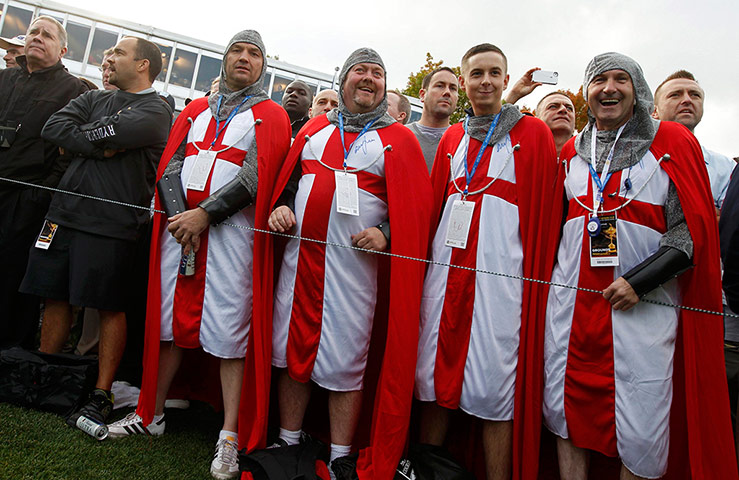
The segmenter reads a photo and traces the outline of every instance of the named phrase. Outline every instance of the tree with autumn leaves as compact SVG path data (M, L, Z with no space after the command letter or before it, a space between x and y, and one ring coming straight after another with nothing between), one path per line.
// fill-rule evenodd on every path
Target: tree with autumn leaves
M444 60L435 61L431 54L427 51L426 56L426 62L418 72L412 73L409 76L406 88L402 90L402 94L418 98L423 79L430 72L444 65ZM587 105L584 99L581 86L576 94L568 90L559 90L571 99L575 108L576 122L576 130L581 131L588 122L587 111ZM460 89L457 107L450 119L451 124L456 123L463 119L465 115L465 110L470 106L469 101L464 91ZM535 108L530 108L523 104L520 111L534 113ZM454 71L456 75L460 76L460 66L450 67Z

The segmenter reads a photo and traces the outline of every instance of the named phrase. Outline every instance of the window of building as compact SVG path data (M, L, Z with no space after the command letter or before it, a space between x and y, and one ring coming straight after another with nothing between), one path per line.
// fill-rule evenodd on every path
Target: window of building
M197 58L197 54L183 49L178 46L175 52L172 65L172 71L169 84L190 88L193 80L195 65Z
M97 27L96 26L87 63L91 65L98 66L102 63L104 51L115 46L118 40L118 34L114 32Z
M195 90L205 92L209 91L213 79L220 76L221 59L208 56L202 54L198 70L195 86Z
M26 33L31 22L33 14L32 11L23 9L13 6L9 6L5 16L3 27L0 36L7 38L11 38Z
M167 73L169 68L169 64L172 51L172 47L163 45L160 43L155 41L154 43L156 44L162 53L162 68L161 73L157 76L156 80L163 82L166 80Z
M59 22L60 24L64 25L64 14L60 12L46 9L40 9L37 16L48 16L53 18Z
M272 75L272 69L268 68L265 73L264 79L262 87L265 92L269 91L269 88Z
M289 78L275 74L275 77L272 89L271 98L272 100L281 105L283 95L285 90L287 86L293 79Z
M91 29L90 26L71 21L68 21L66 27L68 35L68 50L65 58L72 60L81 62L84 60L84 56L88 41Z

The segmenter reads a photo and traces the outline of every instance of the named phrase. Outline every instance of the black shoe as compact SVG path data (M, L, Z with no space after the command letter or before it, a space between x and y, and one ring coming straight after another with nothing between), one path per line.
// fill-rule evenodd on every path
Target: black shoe
M113 409L113 394L101 389L95 389L90 395L86 404L82 406L79 410L68 417L67 422L70 426L76 426L77 419L81 416L84 416L91 420L100 424L106 424L109 416Z

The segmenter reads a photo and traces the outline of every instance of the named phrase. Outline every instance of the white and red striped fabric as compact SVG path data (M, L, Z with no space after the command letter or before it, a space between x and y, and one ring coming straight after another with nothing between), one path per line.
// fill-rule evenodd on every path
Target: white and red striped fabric
M463 341L458 335L448 336L449 330L440 332L446 317L472 317L463 370L463 378L459 408L480 418L502 421L513 419L515 382L521 321L522 281L431 265L426 275L421 313L421 329L416 377L416 397L423 401L436 401L435 381L437 345L448 339L453 342ZM497 177L496 181L484 192L469 196L467 200L476 203L466 249L447 247L445 241L453 203L462 197L452 183L448 185L449 194L432 245L432 259L438 262L518 275L522 274L523 253L520 234L516 187L515 161L510 134L485 151L478 168L472 192L480 185L484 186ZM470 139L466 134L459 143L451 161L454 181L463 190L465 182L464 158ZM472 140L468 162L473 162L480 145L480 141Z
M324 388L336 391L361 390L377 296L377 257L362 252L292 239L287 243L275 296L273 332L273 365L282 368L288 367L288 338L294 334L301 338L301 348L317 349L311 379ZM301 156L302 175L295 201L296 235L350 246L351 236L388 219L387 196L385 181L383 143L377 130L366 132L352 148L347 161L349 168L365 169L357 173L359 190L359 216L338 213L336 209L335 172L318 162L341 169L343 156L339 130L332 125L327 125L313 135L303 148ZM320 325L318 337L309 342L300 331L306 325ZM345 133L347 146L358 134Z
M548 428L562 438L572 437L575 443L612 456L618 454L628 469L640 476L656 478L665 474L669 450L669 425L672 396L673 361L679 313L674 309L642 302L627 311L615 311L601 295L552 286L548 300L545 348L544 418ZM590 214L575 201L576 196L585 206L592 206L593 183L587 163L578 156L570 159L567 196L569 208L552 281L560 283L602 290L658 250L660 239L667 230L664 211L670 179L650 150L635 166L614 173L606 186L603 209L614 209L632 197L631 203L617 212L619 267L590 267L589 238L585 227ZM650 298L674 304L681 303L677 280L672 280L651 292ZM628 178L632 184L630 190L624 185ZM645 184L653 170L655 175Z
M160 233L161 263L161 341L176 340L178 345L193 347L202 346L204 351L221 358L241 358L245 356L252 310L252 256L254 237L253 231L222 225L208 227L202 236L200 248L196 255L195 275L189 276L178 275L181 247L164 227ZM206 109L196 117L187 135L186 154L181 174L182 185L190 209L235 178L243 163L246 152L254 142L254 115L251 109L236 114L211 149L224 151L217 154L204 191L188 190L186 186L199 149L208 150L214 137L216 124L210 111ZM254 206L250 206L230 217L228 221L237 225L252 227L254 223Z

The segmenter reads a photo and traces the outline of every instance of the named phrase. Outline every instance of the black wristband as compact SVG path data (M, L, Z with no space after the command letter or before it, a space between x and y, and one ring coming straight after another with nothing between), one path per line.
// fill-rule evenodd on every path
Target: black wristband
M622 276L630 285L638 296L640 297L653 290L673 278L682 273L693 266L690 258L682 251L673 247L664 246L640 264L633 268Z
M235 178L197 205L204 209L208 214L211 225L216 225L220 223L230 216L253 203L252 197L245 186L240 182L238 178Z

